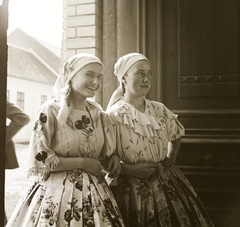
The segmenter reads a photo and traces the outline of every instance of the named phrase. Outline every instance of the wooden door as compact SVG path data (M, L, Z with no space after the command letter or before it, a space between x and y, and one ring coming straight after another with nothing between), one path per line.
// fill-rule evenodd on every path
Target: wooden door
M146 1L147 23L146 37L147 55L152 63L153 75L153 81L149 98L163 102L172 111L177 114L186 131L186 135L182 139L182 144L177 159L177 164L187 177L206 207L216 226L237 226L240 222L240 102L240 0L162 0Z
M148 55L153 64L154 80L153 87L149 95L150 98L163 102L169 108L178 114L186 129L186 135L184 140L192 143L197 142L236 143L240 144L240 29L240 1L236 0L160 0L156 1L147 1L148 22L147 25L147 43Z

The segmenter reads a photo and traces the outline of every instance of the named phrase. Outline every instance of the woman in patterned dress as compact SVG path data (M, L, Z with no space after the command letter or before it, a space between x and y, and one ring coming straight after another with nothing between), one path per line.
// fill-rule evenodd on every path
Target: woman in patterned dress
M108 157L108 166L112 177L117 176L120 171L119 157L114 154L114 150L108 150L102 149L104 144L104 130L108 127L107 125L103 128L101 107L96 102L86 99L95 95L100 86L103 73L103 66L101 61L95 56L88 54L79 54L73 56L65 62L63 69L54 86L54 90L59 98L47 101L43 104L38 112L34 125L29 146L29 165L28 172L29 176L35 176L36 180L21 199L15 209L7 225L8 227L12 226L21 227L46 226L65 227L81 227L124 226L120 213L115 200L105 180L100 160ZM105 137L109 138L106 132Z
M115 73L120 83L119 88L113 93L108 106L107 113L114 118L116 127L111 128L117 136L117 149L122 161L122 169L116 183L117 187L116 199L126 226L131 227L198 227L209 227L213 225L203 205L197 195L188 181L179 169L174 165L181 141L181 136L184 135L184 128L177 119L177 115L173 114L166 106L159 102L149 100L145 98L150 88L152 75L150 62L144 55L137 53L130 53L120 58L114 66Z

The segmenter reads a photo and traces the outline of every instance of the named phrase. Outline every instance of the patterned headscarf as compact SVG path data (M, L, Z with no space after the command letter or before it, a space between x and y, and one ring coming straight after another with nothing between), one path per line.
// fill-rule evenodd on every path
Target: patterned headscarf
M119 87L114 91L112 95L108 104L107 109L109 108L115 103L119 100L120 100L123 95L123 90L121 85L122 81L122 79L131 66L136 63L136 62L141 60L145 60L149 61L146 57L145 55L138 53L129 53L119 58L118 60L114 66L114 74L117 78L120 83Z
M56 95L57 96L61 96L60 110L59 111L57 118L60 124L64 124L65 123L69 113L69 102L68 97L67 97L70 91L71 87L70 82L75 75L85 66L91 63L97 63L103 66L102 61L101 63L100 59L93 55L85 53L80 53L82 54L77 54L69 58L64 64L62 72L61 72L56 81L53 87L53 90Z

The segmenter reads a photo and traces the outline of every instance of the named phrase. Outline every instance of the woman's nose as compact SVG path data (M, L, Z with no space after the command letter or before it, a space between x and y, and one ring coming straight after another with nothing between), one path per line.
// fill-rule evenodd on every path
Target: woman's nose
M94 84L97 84L98 82L98 80L95 76L92 80L93 85Z
M145 75L143 78L143 82L147 82L148 81L148 77Z

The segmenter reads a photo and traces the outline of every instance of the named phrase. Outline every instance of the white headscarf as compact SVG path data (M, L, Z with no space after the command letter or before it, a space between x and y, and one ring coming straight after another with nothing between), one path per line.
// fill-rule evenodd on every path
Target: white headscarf
M129 53L119 58L115 65L114 66L114 75L118 77L117 78L120 83L119 87L114 91L112 95L108 104L107 109L109 108L115 103L119 100L120 100L123 95L123 90L121 85L122 81L122 79L128 70L132 65L138 61L142 60L146 60L149 61L146 57L145 55L138 53Z
M81 69L85 66L91 63L97 63L103 66L102 61L101 63L100 59L93 55L85 53L80 53L82 54L77 54L69 58L64 64L62 72L61 72L56 81L53 87L53 90L56 95L57 96L61 96L61 100L59 113L58 114L57 119L61 125L65 123L67 118L69 114L69 107L67 103L66 96L69 91L70 87L70 82L72 79L79 71Z

